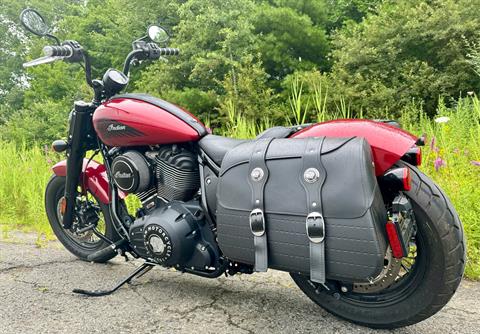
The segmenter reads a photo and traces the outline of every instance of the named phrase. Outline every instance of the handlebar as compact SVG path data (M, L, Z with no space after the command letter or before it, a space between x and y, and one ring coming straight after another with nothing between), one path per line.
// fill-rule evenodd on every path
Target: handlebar
M43 52L46 57L63 57L68 58L72 56L74 51L72 47L68 45L64 45L62 46L46 46L43 48Z
M85 54L82 48L78 42L72 41L64 41L63 45L57 46L44 46L43 51L44 56L23 64L24 67L30 67L53 62L59 60L64 60L70 62L78 62L84 59Z
M177 48L170 48L166 47L168 48L159 48L160 54L160 56L175 56L180 54L180 50Z
M78 42L71 40L66 40L62 45L50 46L45 46L43 49L44 56L39 58L23 64L23 67L30 67L53 62L59 60L64 60L68 62L80 62L83 60L85 64L85 73L86 81L89 86L93 87L91 76L91 66L89 57L87 53L81 46Z
M166 47L167 48L160 48L154 43L147 43L145 47L143 47L144 53L144 54L140 56L141 58L154 60L158 59L162 56L172 56L179 55L180 52L179 49Z
M156 60L163 56L173 56L181 54L179 48L159 48L157 44L153 43L147 43L144 41L137 41L133 43L134 50L129 53L126 59L124 64L123 73L128 76L131 64L134 59L141 60L147 60L145 59Z
M59 60L67 59L73 56L74 50L69 46L45 46L43 49L44 56L30 61L23 64L24 69L25 68L50 63Z
M63 60L71 63L84 61L85 67L85 76L87 84L96 90L97 88L91 78L91 66L89 57L87 53L78 42L71 40L67 40L62 43L62 45L50 46L52 45L46 46L43 49L44 56L33 60L23 64L24 68L53 62L59 60ZM141 60L156 60L163 56L173 56L181 54L178 48L168 48L170 47L159 48L157 44L140 40L136 40L133 44L134 51L130 52L125 61L123 71L124 75L128 75L131 63L134 59Z

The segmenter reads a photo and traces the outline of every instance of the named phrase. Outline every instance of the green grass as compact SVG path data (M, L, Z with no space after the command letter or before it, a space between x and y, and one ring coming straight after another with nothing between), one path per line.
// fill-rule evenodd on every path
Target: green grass
M461 99L454 108L447 108L441 102L438 109L438 117L445 116L451 119L445 123L437 123L423 115L415 106L404 110L401 122L404 128L418 135L425 134L427 143L423 150L423 161L422 170L436 181L451 199L464 225L468 244L468 259L466 276L473 279L480 279L480 166L475 165L474 161L480 161L480 101L475 97ZM60 160L61 156L55 156L38 147L17 147L11 143L0 142L0 230L18 229L37 232L47 238L53 238L43 208L43 197L45 186L51 174L51 167L54 161ZM235 110L233 103L230 107L228 124L220 134L243 138L252 138L259 132L273 125L267 120L252 122ZM325 110L323 99L327 98L319 91L311 105L317 113L309 117L323 120L350 115L347 104L340 104L332 114ZM288 123L306 119L305 115L308 106L302 102L301 91L296 91L301 97L292 99L292 109L294 113ZM442 159L445 164L437 170L434 165L436 159ZM129 203L130 207L136 207L136 201L131 199Z
M28 148L24 146L18 147L12 143L0 142L0 230L5 231L11 229L18 229L28 231L35 231L45 235L49 238L53 237L44 211L43 198L46 185L51 175L51 167L54 161L59 160L52 154L47 152L42 148L36 147Z

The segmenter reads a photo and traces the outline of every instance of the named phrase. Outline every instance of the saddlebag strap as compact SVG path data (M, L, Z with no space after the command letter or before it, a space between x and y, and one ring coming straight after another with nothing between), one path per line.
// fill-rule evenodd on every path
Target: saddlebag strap
M307 141L305 152L303 156L303 168L301 176L300 174L301 181L306 191L308 204L307 205L308 214L306 218L306 233L309 239L310 259L310 280L319 283L325 283L326 276L325 261L325 221L324 223L321 195L322 187L326 177L326 171L321 162L321 152L325 137L312 138Z
M264 190L269 174L266 163L266 153L273 138L266 138L257 141L250 159L248 180L252 190L252 206L253 208L250 214L250 227L254 237L255 259L255 265L254 270L258 272L266 272L268 267L268 249L265 217L264 210Z

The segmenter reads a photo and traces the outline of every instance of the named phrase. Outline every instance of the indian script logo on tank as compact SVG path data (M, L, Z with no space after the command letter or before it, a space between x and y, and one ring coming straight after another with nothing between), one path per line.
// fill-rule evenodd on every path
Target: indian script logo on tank
M137 137L145 135L140 131L134 128L122 123L115 120L107 119L100 121L103 127L102 134L107 137Z
M115 124L111 124L107 127L107 131L111 132L112 131L119 131L126 130L126 126L125 125Z

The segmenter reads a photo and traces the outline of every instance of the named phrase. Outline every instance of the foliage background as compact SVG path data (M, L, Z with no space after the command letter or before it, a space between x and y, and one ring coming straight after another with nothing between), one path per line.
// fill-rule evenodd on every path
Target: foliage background
M468 239L468 277L480 278L480 109L476 95L480 89L480 19L477 14L480 0L173 0L3 0L0 4L0 149L0 225L35 229L51 236L43 212L42 190L50 175L49 166L60 157L45 151L43 147L54 139L65 137L67 117L74 99L91 99L91 92L84 82L81 66L59 62L25 70L21 66L23 62L40 56L42 47L51 42L26 33L18 21L19 12L26 7L36 8L43 14L60 40L71 39L79 41L92 57L94 76L99 77L110 67L121 68L133 40L144 35L148 24L160 23L172 33L170 45L181 49L181 56L164 61L139 63L132 69L128 91L146 92L182 105L198 116L217 133L248 138L273 125L320 121L346 117L399 119L405 128L419 135L425 134L429 143L425 149L423 170L442 186L453 201L464 223ZM446 123L433 122L440 115L451 119Z
M478 92L480 82L472 64L480 31L480 21L475 13L480 0L387 1L377 0L176 0L105 0L32 0L28 1L6 0L0 4L0 63L0 124L2 138L8 140L46 143L64 133L65 121L72 99L92 97L82 78L82 67L60 63L25 70L20 66L23 61L40 56L42 47L50 41L27 34L19 24L18 13L27 6L38 8L44 14L59 39L77 39L93 57L94 73L99 78L108 67L120 68L133 40L143 35L148 24L159 22L173 34L170 45L181 48L182 56L164 61L141 63L132 70L129 91L141 91L160 96L183 106L210 123L213 128L222 127L232 106L250 121L258 122L267 117L274 124L291 120L289 97L292 92L292 79L297 75L308 77L320 72L323 77L323 88L328 91L327 109L334 110L348 106L352 116L385 117L399 117L413 103L432 117L440 98L450 107L455 100L471 91ZM317 111L313 101L307 105L306 121L313 121ZM33 121L39 127L31 127Z

